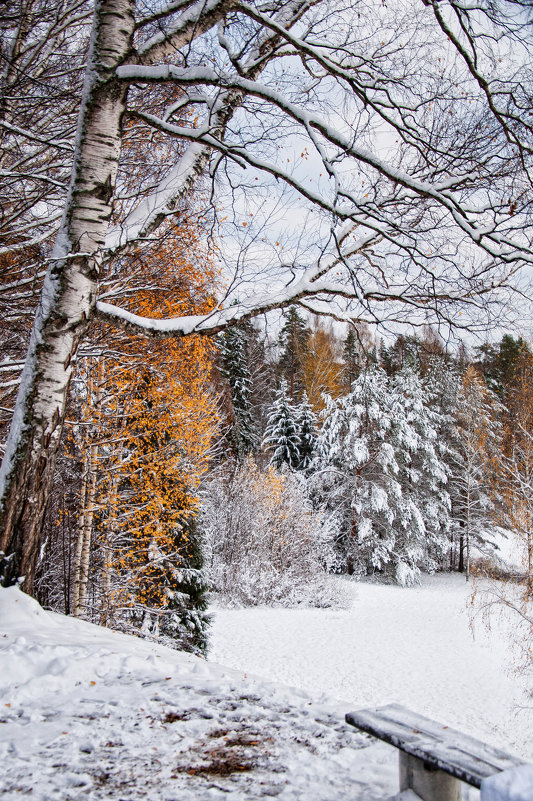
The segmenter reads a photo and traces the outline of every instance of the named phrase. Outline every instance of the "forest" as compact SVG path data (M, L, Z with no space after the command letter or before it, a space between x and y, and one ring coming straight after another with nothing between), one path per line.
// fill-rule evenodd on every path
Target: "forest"
M2 170L0 236L0 429L3 457L0 478L0 573L3 586L18 584L45 607L203 655L208 647L210 593L230 605L336 605L329 574L368 576L410 587L425 573L448 571L490 576L514 587L498 597L533 632L533 354L530 345L532 236L531 18L526 0L481 1L474 6L461 0L249 2L210 0L137 3L133 0L13 0L1 17L0 162ZM505 537L516 540L522 566L512 570L497 555Z

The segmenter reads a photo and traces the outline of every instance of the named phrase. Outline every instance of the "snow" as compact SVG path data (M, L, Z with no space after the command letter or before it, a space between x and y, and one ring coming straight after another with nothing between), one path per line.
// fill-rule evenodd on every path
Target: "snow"
M481 788L481 801L531 801L533 784L533 765L528 765L512 769L485 779Z
M508 644L494 629L491 634L476 624L473 640L465 607L469 590L460 576L437 576L412 589L345 581L354 601L350 610L261 608L216 611L211 662L44 610L17 588L0 589L0 761L3 773L0 798L9 801L28 795L33 801L80 799L212 801L231 794L234 801L275 797L282 801L352 799L359 801L380 801L398 792L396 749L374 741L344 724L344 713L366 706L396 702L523 757L531 757L531 710L523 709L522 682L505 671ZM478 799L478 790L468 789L464 799ZM231 665L221 668L215 660Z
M232 801L241 801L272 797L285 801L309 800L332 801L348 794L359 801L372 801L390 796L397 788L397 760L389 758L387 745L374 743L344 723L345 707L325 699L315 700L302 691L269 685L238 671L226 670L197 658L77 620L46 612L17 588L0 589L0 762L3 772L0 799L10 801L26 796L35 801L72 799L136 801L140 799L212 801L232 794Z
M342 701L346 711L398 702L423 715L529 760L533 760L533 703L525 695L527 680L511 672L511 645L508 636L512 630L512 621L496 621L489 632L478 616L472 620L470 600L473 587L460 575L439 574L434 576L422 576L422 585L409 588L366 582L345 582L353 595L353 603L350 609L294 610L259 608L235 610L217 609L212 631L210 659L257 675L269 680L292 685L315 696L325 693Z

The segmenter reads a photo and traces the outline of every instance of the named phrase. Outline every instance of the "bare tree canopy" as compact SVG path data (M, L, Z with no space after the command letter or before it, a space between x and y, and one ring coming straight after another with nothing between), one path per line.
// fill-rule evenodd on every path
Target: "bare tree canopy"
M93 9L73 0L44 4L28 0L5 22L9 43L3 50L0 127L8 147L3 171L10 197L6 201L2 248L9 257L22 248L40 247L35 270L46 272L0 478L1 518L0 548L7 554L4 582L24 574L30 592L73 362L92 317L157 336L217 332L233 322L296 302L312 311L370 323L392 321L422 324L437 316L448 325L472 328L486 322L487 312L505 313L509 292L524 292L518 271L533 262L531 208L532 90L530 69L532 34L526 2L481 0L475 5L457 0L317 0L250 2L208 0L137 3L133 0L98 0ZM230 270L227 294L210 313L167 320L146 319L120 306L120 295L98 296L100 278L144 246L187 219L193 188L203 191L206 222L217 228L222 258ZM24 97L22 74L35 91L45 82L60 98L35 125ZM92 10L92 25L84 70L87 13ZM73 139L73 112L79 101L78 123ZM8 291L20 291L15 275ZM83 87L74 98L83 71Z

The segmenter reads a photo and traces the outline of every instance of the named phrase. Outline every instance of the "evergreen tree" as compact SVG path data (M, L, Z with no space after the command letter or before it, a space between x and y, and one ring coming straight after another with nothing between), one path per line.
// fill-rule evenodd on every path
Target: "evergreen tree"
M264 335L251 323L246 323L249 334L247 341L247 353L248 363L252 385L252 392L251 396L253 421L257 438L256 449L257 449L265 429L269 410L275 395L277 380L277 366L272 356L272 346L267 343Z
M419 372L420 368L420 353L421 343L417 336L399 334L395 341L390 347L382 346L380 353L382 367L386 371L387 375L391 376L405 369L409 369Z
M487 384L491 391L495 392L503 403L508 406L517 368L521 358L522 354L532 354L524 338L519 337L515 340L511 335L505 334L497 346L486 343L476 349L478 356L474 364L484 377Z
M168 604L159 624L159 634L169 640L173 647L202 655L206 653L208 643L207 634L211 618L206 611L208 607L208 586L203 568L203 558L196 519L191 517L186 519L176 539L177 552L172 560L167 560L166 571Z
M392 569L396 540L396 525L402 513L402 491L398 479L399 467L394 450L389 441L393 418L393 410L385 373L379 367L360 374L353 384L351 393L336 401L330 398L323 414L323 425L318 437L315 480L319 495L332 511L336 509L341 518L342 534L339 545L349 573Z
M394 343L388 348L383 344L380 353L381 364L390 377L404 370L411 370L423 377L430 369L436 358L447 361L448 359L444 345L435 331L431 326L426 326L422 337L415 335L398 335Z
M298 469L301 462L299 425L298 415L295 408L290 402L286 380L282 380L269 414L262 447L273 452L269 463L279 469L284 463L293 469Z
M358 345L356 334L353 328L350 326L344 344L343 353L344 361L343 382L348 391L359 374L361 370L361 356Z
M221 372L230 387L233 412L233 419L231 427L231 446L236 458L240 461L254 451L258 444L258 436L252 410L252 381L247 358L247 342L250 325L243 324L229 329L219 337Z
M415 581L421 569L434 570L447 547L446 533L439 526L447 521L446 471L435 448L436 434L433 416L424 403L424 395L418 378L411 372L391 383L381 368L373 367L355 379L350 395L336 401L330 399L323 416L324 422L318 437L314 480L318 496L340 514L342 527L341 547L348 571L379 571L392 576L398 583L407 584Z
M423 381L424 389L429 407L437 415L435 425L436 435L436 449L440 459L444 465L448 478L447 490L450 500L449 523L448 532L449 542L447 566L452 570L459 569L461 562L461 543L459 538L457 521L460 515L458 505L459 494L456 488L457 478L462 469L463 459L461 452L461 433L459 425L460 405L459 396L460 372L457 366L446 357L437 356L432 359Z
M309 330L306 323L295 306L290 306L287 311L283 312L284 323L281 329L278 342L281 350L278 365L282 376L287 382L291 402L301 395L305 384L303 376L303 360L307 350L309 335Z
M303 394L302 400L296 409L296 418L298 426L299 440L299 458L298 469L305 470L310 466L315 452L317 433L317 422L316 417L305 393Z
M411 560L428 572L442 566L449 551L449 541L451 500L447 488L450 470L444 458L444 450L440 448L438 438L444 422L438 409L431 406L431 398L420 378L412 368L406 368L396 375L392 382L392 387L402 408L397 420L405 420L405 426L399 428L397 439L402 489L406 503L416 508L415 519L420 512L424 525L423 537L417 543L418 557Z

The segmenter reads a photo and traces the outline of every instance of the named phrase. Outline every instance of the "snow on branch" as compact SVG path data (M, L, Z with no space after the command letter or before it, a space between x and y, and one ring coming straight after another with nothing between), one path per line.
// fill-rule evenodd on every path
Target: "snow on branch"
M176 21L170 25L168 30L160 32L149 39L138 51L138 58L140 63L152 63L175 53L184 46L189 46L192 41L206 32L238 5L238 0L198 0L183 11ZM169 4L167 12L162 12L162 16L168 16L175 4Z
M327 142L336 147L346 156L352 157L359 162L372 168L396 185L400 185L417 196L435 201L450 214L455 224L474 242L482 247L493 257L506 262L514 261L518 258L533 264L533 253L529 247L496 231L494 226L478 225L470 219L459 198L454 196L450 188L455 183L454 179L447 178L442 185L418 179L369 150L357 146L355 142L321 117L284 97L280 92L264 84L237 75L222 73L208 67L192 67L182 68L167 64L150 67L128 65L116 68L117 77L127 82L159 83L169 81L184 86L203 84L241 91L245 95L259 98L272 104L308 131L317 131ZM473 216L482 212L484 207L472 211ZM461 175L457 182L465 180L465 175ZM332 175L336 173L331 162Z

